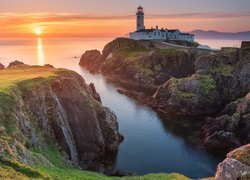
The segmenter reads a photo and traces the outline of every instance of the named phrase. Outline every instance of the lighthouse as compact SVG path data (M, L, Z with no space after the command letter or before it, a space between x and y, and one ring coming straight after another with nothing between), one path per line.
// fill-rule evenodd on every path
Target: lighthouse
M136 12L137 18L137 31L143 29L145 29L144 22L144 12L142 6L139 6L137 9L137 14Z

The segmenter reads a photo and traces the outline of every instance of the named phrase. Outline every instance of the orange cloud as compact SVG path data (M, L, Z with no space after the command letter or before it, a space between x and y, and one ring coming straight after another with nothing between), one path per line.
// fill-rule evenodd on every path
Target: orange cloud
M61 14L41 13L18 14L12 13L0 13L0 37L34 37L34 29L39 26L42 30L45 37L103 37L122 36L134 30L135 22L135 15L119 16L94 16L75 14L59 13ZM250 30L250 12L245 13L186 13L178 14L146 15L145 20L146 26L149 27L157 25L168 28L179 28L185 31L196 29L202 29L206 30L213 29L223 31L233 31ZM233 25L237 23L237 26Z

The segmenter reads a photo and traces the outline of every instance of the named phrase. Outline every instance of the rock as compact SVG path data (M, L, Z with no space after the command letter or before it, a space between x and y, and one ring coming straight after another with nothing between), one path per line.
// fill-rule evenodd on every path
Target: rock
M246 165L250 166L250 144L247 144L232 151L227 154L227 158L233 158L237 160Z
M215 180L228 180L247 179L248 176L249 178L250 172L250 144L246 145L234 150L227 154L227 158L217 166L217 170L215 176Z
M118 146L121 141L122 137L118 130L118 124L116 114L108 108L102 106L99 94L95 90L94 84L87 85L82 77L76 73L71 71L57 71L57 68L50 71L55 71L58 76L53 79L49 78L46 84L44 78L36 78L28 81L34 81L34 84L38 82L40 86L29 87L33 84L31 82L27 89L22 82L18 84L11 94L17 102L10 106L0 106L0 108L6 108L11 109L11 113L5 109L0 109L0 114L1 120L16 122L17 135L13 136L13 142L17 141L25 150L20 156L18 151L10 151L14 157L20 157L19 160L27 164L32 165L36 163L32 158L32 149L34 148L46 151L53 145L53 154L56 149L61 152L60 158L64 160L68 165L79 166L85 169L104 172L106 167L113 163L113 159L107 161L107 157L115 157L118 150ZM8 116L1 113L9 112ZM16 66L17 63L9 67ZM43 67L35 67L38 68L45 68Z
M217 117L211 118L207 118L207 119L202 129L204 139L203 143L205 147L209 150L214 151L218 151L227 152L242 145L250 143L250 92L245 97L230 103L221 111Z
M217 170L215 177L215 180L236 180L250 173L250 167L236 160L231 158L228 158L223 161L223 162L218 165Z
M4 65L0 63L0 70L3 70L4 69Z
M133 176L137 175L134 173L121 171L119 170L118 170L113 173L109 175L112 176L121 177L128 176Z
M91 51L86 51L82 56L80 60L79 65L80 65L86 68L91 72L94 73L99 71L99 67L102 62L101 63L102 58L101 60L101 55L100 51L96 50L89 50Z
M95 99L100 102L101 102L101 98L99 94L100 93L97 93L95 88L94 83L90 83L90 85L89 85L91 89L93 94L92 94Z
M8 66L8 68L15 68L22 67L26 67L29 66L23 63L24 62L19 61L15 60L17 61L11 62Z
M241 48L247 48L248 47L249 49L250 45L250 41L242 41Z
M171 113L180 115L197 116L204 115L206 116L215 114L222 110L229 102L234 101L248 93L250 89L250 48L246 48L244 49L236 50L230 53L228 52L219 52L214 54L202 56L196 59L195 64L195 71L196 73L189 77L180 79L172 78L162 85L158 89L151 104L155 106L160 110Z
M160 50L152 47L146 47L145 42L135 41L130 39L124 38L117 38L105 46L101 55L95 50L91 51L87 51L81 58L80 65L85 67L91 71L101 71L102 74L108 77L109 81L116 83L122 86L127 89L132 89L146 93L152 95L156 91L157 87L165 82L172 77L186 77L194 72L194 62L193 60L194 54L183 51L174 50L170 49L164 49Z
M44 67L47 68L54 68L54 66L49 64L45 64Z

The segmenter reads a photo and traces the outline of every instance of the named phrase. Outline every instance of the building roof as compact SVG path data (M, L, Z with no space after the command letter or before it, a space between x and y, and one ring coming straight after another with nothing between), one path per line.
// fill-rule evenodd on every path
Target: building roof
M179 31L179 29L171 29L167 31L170 32L172 33L176 31Z
M136 32L153 32L154 29L139 29L141 30L137 30Z

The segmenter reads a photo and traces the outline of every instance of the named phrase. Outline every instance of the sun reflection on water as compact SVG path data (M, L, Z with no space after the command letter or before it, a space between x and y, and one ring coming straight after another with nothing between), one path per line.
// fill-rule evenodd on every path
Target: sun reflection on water
M43 46L42 39L41 38L37 38L37 51L38 65L44 65L45 64L44 61L44 55Z

